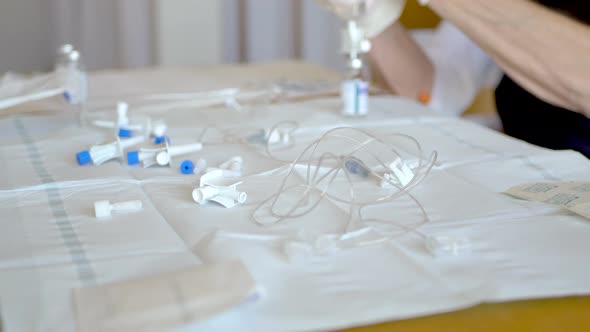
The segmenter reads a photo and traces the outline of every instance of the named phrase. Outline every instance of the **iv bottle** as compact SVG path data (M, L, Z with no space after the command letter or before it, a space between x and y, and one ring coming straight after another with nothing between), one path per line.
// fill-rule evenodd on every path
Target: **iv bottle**
M348 77L342 82L341 86L342 114L349 117L360 117L368 115L369 86L368 69L364 61L364 55L370 50L371 46L370 42L366 39L362 30L358 25L356 20L351 19L347 23L346 29L342 31L342 50L347 58L347 64L349 72Z

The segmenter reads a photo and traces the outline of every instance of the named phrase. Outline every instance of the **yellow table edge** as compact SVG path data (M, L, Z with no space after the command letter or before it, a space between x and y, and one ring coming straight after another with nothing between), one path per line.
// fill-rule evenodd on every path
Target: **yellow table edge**
M344 330L350 332L411 331L415 332L448 331L458 332L467 331L514 331L524 332L531 331L590 331L590 297L568 297L564 298L533 300L488 304L482 304L468 309L442 314L375 325Z

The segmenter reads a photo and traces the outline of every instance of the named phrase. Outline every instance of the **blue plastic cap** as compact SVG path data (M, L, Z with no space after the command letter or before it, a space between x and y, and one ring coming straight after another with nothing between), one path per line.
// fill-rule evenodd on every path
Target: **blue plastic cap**
M164 136L159 136L161 137L156 137L154 141L154 144L158 145L161 144L165 143L167 140L168 139Z
M130 138L134 135L133 134L132 130L121 128L120 127L118 134L119 137L122 138Z
M187 175L192 174L194 170L194 166L193 162L189 160L184 160L186 161L183 161L180 167L181 173Z
M127 155L128 165L135 165L140 164L139 152L137 151L129 151Z
M90 154L89 151L84 151L77 153L77 155L76 156L78 164L82 166L88 164L92 162L92 159Z

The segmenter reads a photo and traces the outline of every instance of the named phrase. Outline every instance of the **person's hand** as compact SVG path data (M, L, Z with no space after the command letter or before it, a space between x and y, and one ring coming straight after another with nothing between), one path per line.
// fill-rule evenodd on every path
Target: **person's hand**
M353 18L358 15L358 21L368 38L373 38L379 34L392 24L399 20L405 6L407 0L315 0L321 5L334 13L343 19L348 20Z

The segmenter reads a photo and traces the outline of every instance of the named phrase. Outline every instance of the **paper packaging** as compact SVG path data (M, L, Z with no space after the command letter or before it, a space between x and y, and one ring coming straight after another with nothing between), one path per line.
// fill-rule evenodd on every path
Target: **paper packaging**
M79 331L83 332L94 331L157 331L166 330L202 320L232 309L257 294L254 280L241 262L232 262L205 266L138 279L98 286L74 289L74 299Z
M511 188L506 193L512 196L532 201L541 202L554 205L562 206L567 209L590 220L590 183L586 182L557 182L555 183L535 183L522 185Z

